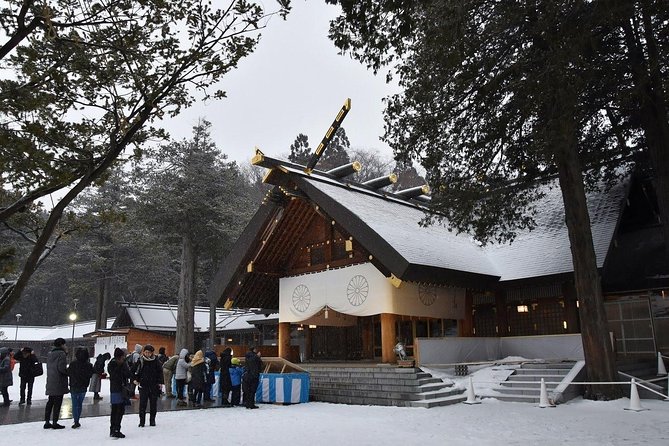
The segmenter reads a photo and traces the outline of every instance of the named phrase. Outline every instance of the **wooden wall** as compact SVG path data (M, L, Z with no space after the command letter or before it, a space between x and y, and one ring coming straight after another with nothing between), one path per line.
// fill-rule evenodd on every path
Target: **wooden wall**
M179 353L175 351L175 336L166 335L143 330L133 329L131 328L126 336L128 352L134 351L135 345L139 344L143 346L150 343L154 348L157 355L160 347L165 347L167 357Z

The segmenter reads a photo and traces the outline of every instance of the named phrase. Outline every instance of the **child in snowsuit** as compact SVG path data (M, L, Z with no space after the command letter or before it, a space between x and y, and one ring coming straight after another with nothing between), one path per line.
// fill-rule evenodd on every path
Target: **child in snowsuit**
M241 397L241 384L243 371L243 367L241 367L241 361L237 358L232 358L231 363L229 370L230 379L231 383L231 396L230 403L232 406L236 406L240 405Z

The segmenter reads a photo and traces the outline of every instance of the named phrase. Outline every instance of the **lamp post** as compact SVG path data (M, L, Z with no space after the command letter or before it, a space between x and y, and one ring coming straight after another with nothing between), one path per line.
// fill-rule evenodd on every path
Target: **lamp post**
M72 322L72 332L70 350L70 359L73 360L74 344L75 324L76 326L77 314L73 312L69 314L69 318Z
M15 315L16 317L16 326L15 337L15 341L17 341L18 333L18 328L20 319L22 316L23 315L19 313Z

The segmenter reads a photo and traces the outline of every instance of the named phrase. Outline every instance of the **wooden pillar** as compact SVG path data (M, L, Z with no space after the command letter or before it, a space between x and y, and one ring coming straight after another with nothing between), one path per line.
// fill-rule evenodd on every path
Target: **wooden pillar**
M495 293L496 317L497 332L497 336L501 337L509 335L507 314L506 295L505 291L501 290L497 290Z
M467 289L465 293L465 312L464 319L459 320L458 329L458 336L463 337L470 337L474 335L473 330L474 326L473 321L473 298L471 290Z
M382 355L382 363L392 363L396 362L395 353L393 349L396 343L396 315L387 313L382 313L380 316L381 327Z
M280 322L278 325L278 356L284 359L291 360L290 353L290 323L286 322Z

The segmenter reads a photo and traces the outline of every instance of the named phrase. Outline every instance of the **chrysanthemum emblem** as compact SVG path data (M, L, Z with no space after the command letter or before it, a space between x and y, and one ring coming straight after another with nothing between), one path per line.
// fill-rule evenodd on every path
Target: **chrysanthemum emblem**
M437 300L437 295L436 288L432 286L428 285L424 285L420 284L418 291L420 301L426 306L430 306Z
M365 301L368 295L369 291L369 285L367 280L364 276L360 275L355 275L350 281L347 287L347 296L349 303L353 306L358 306L362 305Z
M307 286L300 284L294 290L292 296L292 302L295 309L300 312L305 312L308 308L310 304L311 298L310 292Z

